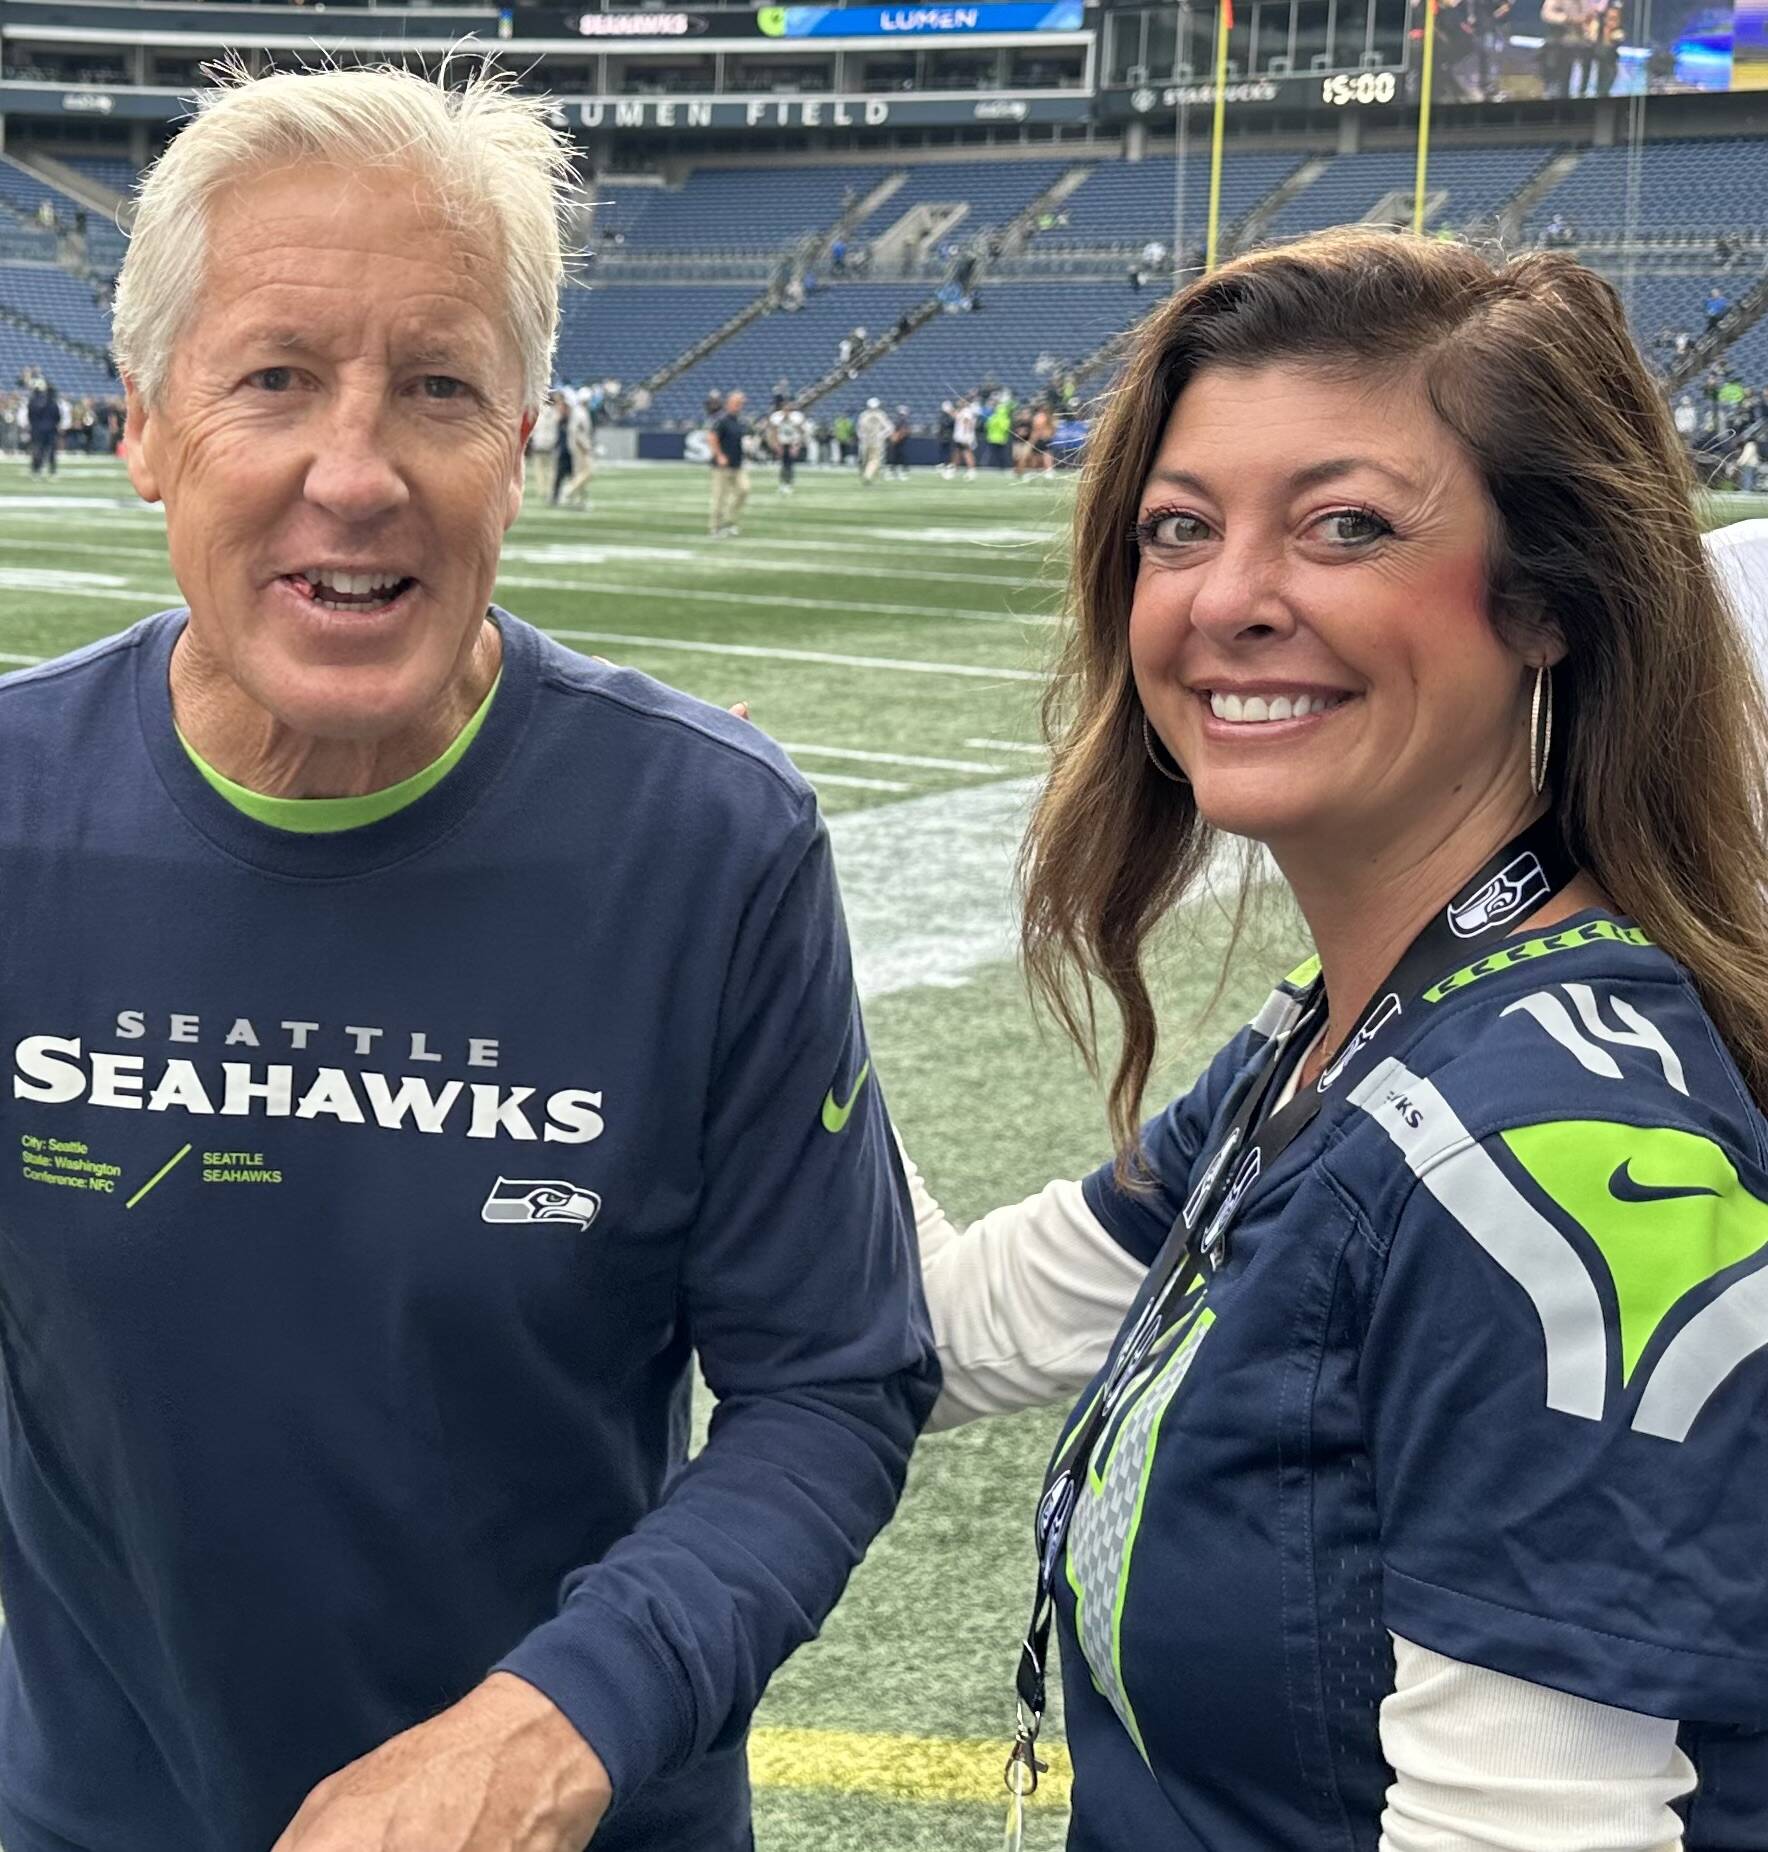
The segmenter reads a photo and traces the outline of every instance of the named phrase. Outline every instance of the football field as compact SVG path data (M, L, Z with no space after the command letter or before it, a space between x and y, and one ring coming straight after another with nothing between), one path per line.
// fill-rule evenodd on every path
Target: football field
M865 490L850 471L802 470L796 496L776 495L772 470L759 471L740 537L713 543L706 534L706 471L682 465L604 469L584 511L530 505L505 545L499 602L579 649L629 664L714 703L744 701L814 782L830 820L877 1068L907 1146L956 1220L1096 1164L1106 1149L1102 1103L1071 1050L1032 1016L1013 961L1011 862L1041 764L1035 708L1056 637L1071 479L944 481L932 472ZM1030 1589L1029 1525L1056 1410L927 1439L916 1457L905 1502L825 1632L778 1676L759 1719L754 1749L759 1845L771 1852L966 1852L999 1846L1013 1664ZM51 483L0 457L0 670L52 657L177 603L159 511L138 503L119 465L73 459ZM1259 917L1209 1024L1199 1017L1217 982L1223 913L1200 902L1174 928L1160 978L1166 1057L1155 1091L1164 1099L1297 958L1301 931L1277 905ZM1044 1852L1063 1842L1065 1763L1057 1765L1033 1808L1026 1844ZM1720 520L1768 512L1730 497Z

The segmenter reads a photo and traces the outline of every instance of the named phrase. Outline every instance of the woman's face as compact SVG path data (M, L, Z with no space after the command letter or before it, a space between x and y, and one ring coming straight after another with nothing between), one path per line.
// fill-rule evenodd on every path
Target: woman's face
M1349 381L1289 364L1204 370L1179 397L1142 493L1130 640L1137 689L1153 726L1192 783L1208 823L1284 850L1370 855L1409 841L1425 853L1486 804L1526 806L1528 669L1488 621L1486 565L1494 518L1475 467L1415 384Z

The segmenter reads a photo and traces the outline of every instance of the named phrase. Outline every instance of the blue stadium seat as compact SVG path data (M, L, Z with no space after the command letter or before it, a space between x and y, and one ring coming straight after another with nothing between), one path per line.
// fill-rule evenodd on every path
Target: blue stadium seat
M111 336L109 312L98 305L88 287L70 273L55 266L0 262L0 308L10 308L70 339L108 350Z
M1537 231L1557 216L1570 222L1584 240L1614 239L1632 229L1647 235L1710 236L1722 232L1760 237L1768 233L1768 137L1656 141L1644 145L1636 198L1629 199L1630 150L1623 146L1586 150L1571 173L1539 201L1528 216L1529 229Z
M765 250L829 228L839 219L847 195L863 196L892 171L887 165L835 165L808 167L697 169L679 189L658 191L624 232L627 251L676 251ZM618 190L622 211L627 190Z
M564 299L556 377L572 384L614 378L630 388L734 316L761 293L759 284L715 285L614 282L589 288L568 288Z
M958 239L967 239L980 232L1007 223L1051 186L1075 164L1073 160L1016 160L921 163L908 167L906 179L877 210L855 229L860 239L877 237L914 207L925 204L968 204L969 210L953 231Z

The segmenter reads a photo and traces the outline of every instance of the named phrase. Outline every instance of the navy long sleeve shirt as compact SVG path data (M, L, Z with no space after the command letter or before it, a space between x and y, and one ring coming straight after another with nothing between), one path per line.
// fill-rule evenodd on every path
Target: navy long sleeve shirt
M545 1691L605 1760L616 1796L595 1848L725 1852L750 1845L743 1736L770 1673L815 1630L893 1504L936 1383L900 1173L856 1005L828 844L811 793L766 739L714 709L568 652L503 613L504 679L479 735L443 783L394 816L341 834L289 835L240 814L208 787L175 738L166 672L184 614L167 614L71 658L0 681L0 1035L10 1071L0 1181L0 1835L11 1852L263 1852L319 1779L460 1697L498 1665ZM695 1356L719 1402L708 1446L687 1461L689 1363Z

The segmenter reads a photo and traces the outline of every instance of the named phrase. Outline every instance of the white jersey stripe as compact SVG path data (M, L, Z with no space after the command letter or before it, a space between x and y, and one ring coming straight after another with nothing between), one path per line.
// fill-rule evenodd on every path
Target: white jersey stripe
M1606 1399L1607 1345L1602 1309L1596 1287L1569 1240L1527 1201L1470 1133L1435 1087L1392 1058L1378 1065L1353 1092L1352 1099L1386 1131L1421 1182L1476 1243L1525 1290L1540 1322L1546 1353L1546 1404L1555 1410L1594 1420L1601 1419Z

